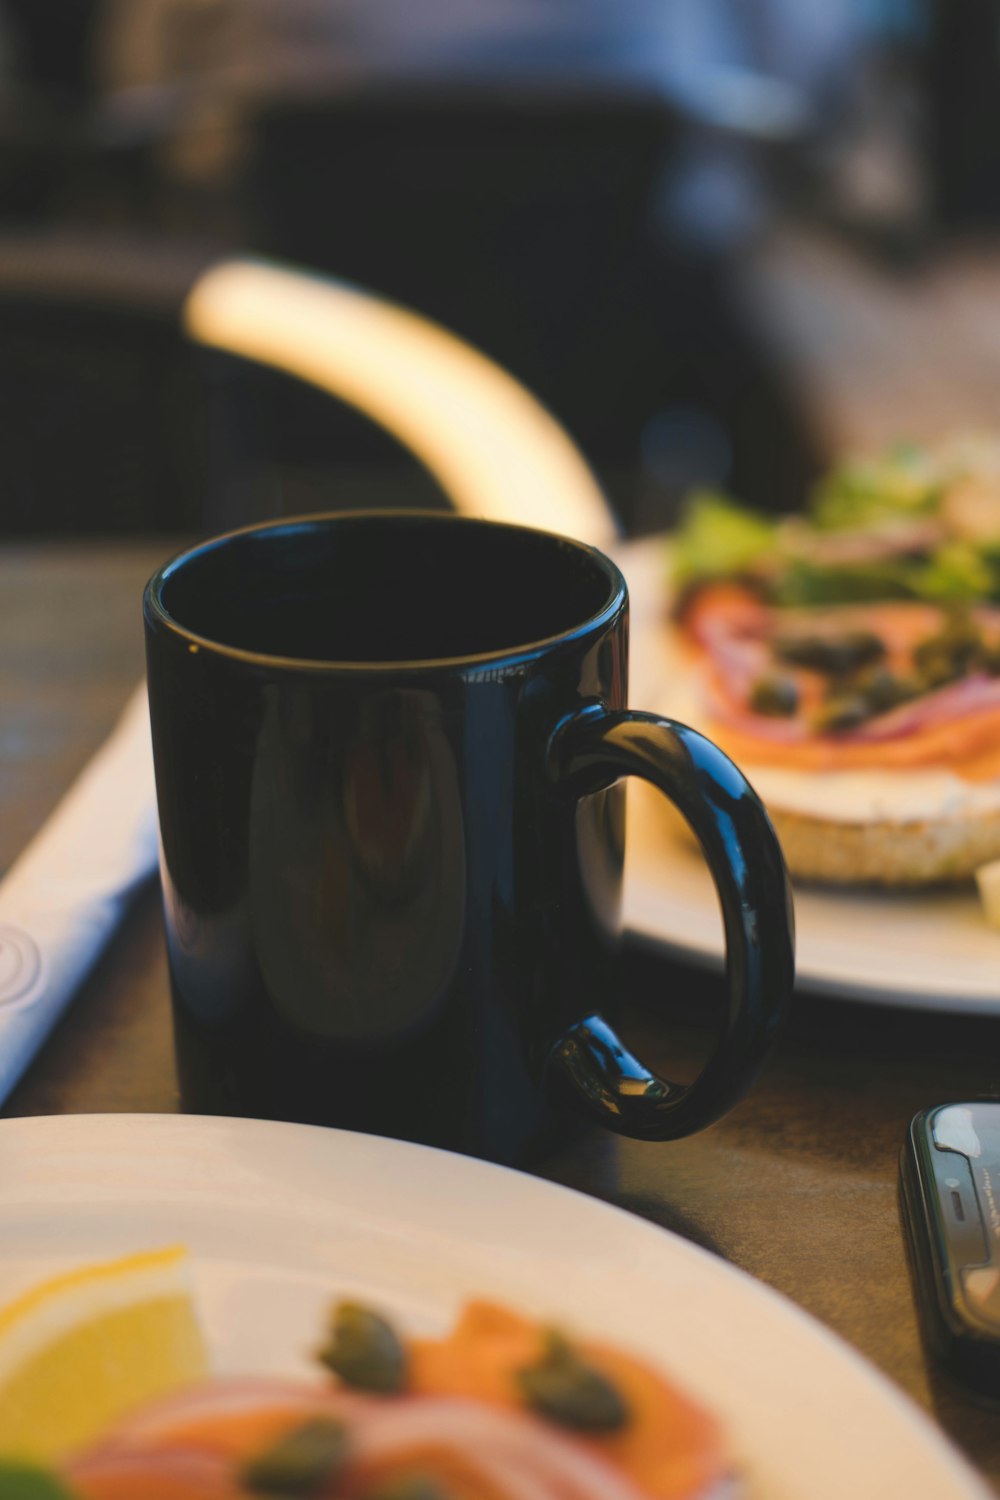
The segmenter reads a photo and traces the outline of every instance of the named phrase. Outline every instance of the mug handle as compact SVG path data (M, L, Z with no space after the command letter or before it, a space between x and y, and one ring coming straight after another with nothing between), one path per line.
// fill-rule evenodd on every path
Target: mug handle
M725 1022L709 1060L691 1085L674 1084L650 1072L628 1051L605 1019L596 1012L573 1023L548 1053L546 1080L601 1125L624 1135L649 1141L684 1137L714 1122L751 1087L788 1013L794 980L794 920L791 893L781 848L762 804L740 771L715 744L690 728L645 712L611 711L594 704L560 722L547 743L549 779L576 799L606 788L623 775L638 775L662 791L685 817L700 842L720 898L725 932L728 1002Z

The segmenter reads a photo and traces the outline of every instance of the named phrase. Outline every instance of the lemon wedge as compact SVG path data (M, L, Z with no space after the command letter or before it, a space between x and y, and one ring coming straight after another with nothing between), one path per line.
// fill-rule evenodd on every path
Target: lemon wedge
M75 1269L38 1284L0 1310L0 1458L53 1461L96 1438L111 1423L144 1401L199 1379L207 1369L206 1355L192 1300L187 1255L183 1247L169 1247Z

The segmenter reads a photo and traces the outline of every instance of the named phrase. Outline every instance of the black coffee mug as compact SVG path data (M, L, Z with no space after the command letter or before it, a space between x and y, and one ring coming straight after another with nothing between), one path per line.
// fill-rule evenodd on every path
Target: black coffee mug
M625 581L614 563L587 545L525 527L413 512L327 514L248 528L202 544L167 563L146 586L144 609L166 921L182 1099L188 1109L323 1123L403 1137L505 1162L524 1161L559 1135L570 1103L608 1128L643 1139L674 1139L710 1124L752 1084L788 1007L793 977L790 894L780 848L755 792L723 753L691 728L627 709L628 602ZM677 805L697 834L719 890L727 943L729 1010L709 1062L689 1087L658 1079L624 1048L606 1014L617 944L624 845L623 776L645 777Z

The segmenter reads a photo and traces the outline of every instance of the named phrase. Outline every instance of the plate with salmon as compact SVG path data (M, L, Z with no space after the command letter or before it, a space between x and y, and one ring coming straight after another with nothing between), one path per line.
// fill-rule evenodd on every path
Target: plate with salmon
M623 1211L525 1174L397 1141L272 1122L145 1115L36 1118L0 1122L4 1225L0 1264L0 1492L8 1500L238 1500L267 1495L335 1500L840 1500L919 1492L923 1500L985 1500L986 1487L928 1419L882 1376L809 1316L716 1256Z

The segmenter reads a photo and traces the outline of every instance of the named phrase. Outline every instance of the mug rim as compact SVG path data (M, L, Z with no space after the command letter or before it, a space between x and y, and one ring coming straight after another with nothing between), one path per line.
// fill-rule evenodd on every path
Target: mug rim
M618 565L594 546L564 534L522 524L419 508L396 507L315 512L250 524L214 535L169 557L150 577L143 591L143 612L148 626L160 626L195 652L205 651L240 664L277 670L371 675L386 673L426 672L430 670L514 666L573 645L612 622L629 601L626 581ZM163 590L174 574L199 557L224 548L240 537L277 531L298 531L327 527L342 521L408 519L426 523L515 532L534 538L545 538L557 547L572 550L587 558L605 578L609 590L601 607L568 629L512 647L453 656L374 660L302 657L256 651L226 644L188 628L170 612L163 600Z

